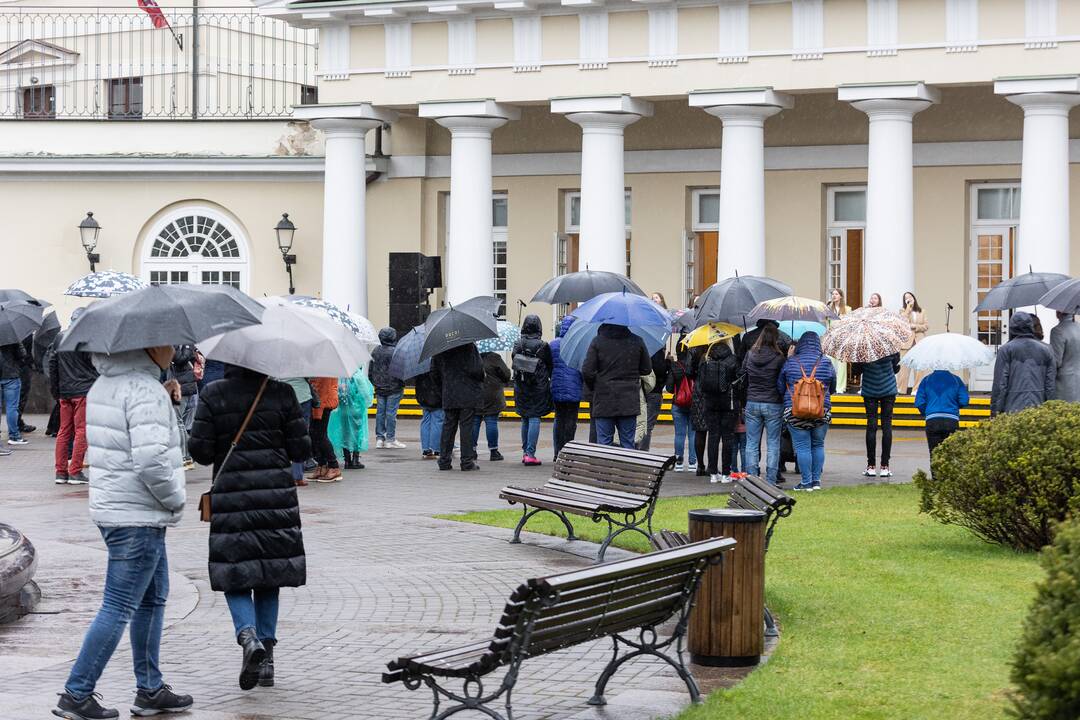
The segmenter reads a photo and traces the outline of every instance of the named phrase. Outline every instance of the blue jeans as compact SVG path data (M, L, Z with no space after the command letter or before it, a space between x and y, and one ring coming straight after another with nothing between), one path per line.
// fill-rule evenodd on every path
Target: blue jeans
M802 430L790 425L788 425L802 478L802 485L808 485L815 482L820 482L825 459L825 439L828 429L828 423L823 423L812 430Z
M734 440L731 450L730 467L731 472L746 472L746 434L737 432L732 435Z
M311 409L312 401L308 400L300 404L301 412L306 428L310 429L311 419ZM295 462L291 463L293 480L296 481L303 479L304 466L305 462Z
M279 588L274 588L226 592L225 596L237 635L246 628L254 628L260 641L276 639L276 629L279 605Z
M421 406L423 413L420 423L420 431L421 451L426 452L439 452L444 413L443 409Z
M522 450L524 454L531 457L535 457L536 449L539 437L541 421L539 417L531 417L527 418L523 417L521 420L521 432Z
M766 480L775 486L778 474L783 420L783 405L778 403L748 402L744 410L744 417L746 428L746 445L744 471L751 475L760 476L761 437L763 429L767 437Z
M396 425L398 408L404 393L400 391L391 395L377 395L377 401L375 427L376 439L392 441L396 439Z
M635 449L635 437L637 421L637 416L607 417L594 418L597 432L597 443L604 445L614 445L614 437L617 429L621 448Z
M689 409L681 408L673 404L671 410L674 423L674 452L677 458L685 458L690 465L696 465L697 461L695 443L696 433L692 426ZM684 444L688 449L688 456L684 455Z
M482 416L477 414L474 419L474 424L473 443L474 447L478 447L481 424L485 425L487 445L489 450L497 450L499 441L499 429L498 425L499 415L492 415Z
M93 693L97 682L130 622L130 635L137 688L153 692L159 689L163 683L159 667L159 652L165 605L169 589L164 528L142 527L100 527L100 531L108 549L108 561L103 602L88 631L64 689L78 702Z
M21 439L18 420L19 416L18 408L21 389L21 382L20 378L0 380L0 397L5 407L9 439L16 440Z

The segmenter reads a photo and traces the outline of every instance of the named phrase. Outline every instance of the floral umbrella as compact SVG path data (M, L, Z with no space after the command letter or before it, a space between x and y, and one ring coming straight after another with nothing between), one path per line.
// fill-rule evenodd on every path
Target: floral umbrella
M787 321L808 321L823 323L830 319L834 320L839 317L825 303L815 300L797 296L785 296L760 302L746 317L746 322L750 325L756 324L758 320L772 320L781 323Z
M841 361L861 363L874 361L898 352L913 340L913 334L907 321L894 312L883 308L859 308L834 321L822 339L822 349L824 353Z
M284 296L284 299L300 306L314 309L321 312L350 330L359 339L372 348L379 346L380 342L376 331L372 323L363 317L349 312L334 304L324 300L308 296Z
M146 283L130 273L109 270L90 273L77 280L68 287L64 294L69 296L99 298L107 298L127 293L147 287Z
M498 337L492 338L486 338L476 341L477 348L480 353L493 352L508 352L512 350L516 342L520 337L520 329L515 325L507 321L499 320L497 324Z

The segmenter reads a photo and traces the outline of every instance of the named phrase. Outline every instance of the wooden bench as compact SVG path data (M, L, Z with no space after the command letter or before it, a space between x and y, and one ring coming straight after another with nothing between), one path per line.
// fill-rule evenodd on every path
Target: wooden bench
M778 519L791 515L796 500L777 487L758 477L748 475L733 481L728 503L729 508L757 510L765 513L768 525L766 535L765 545L766 553ZM689 534L663 529L659 532L650 535L650 544L659 551L687 545L690 541ZM767 636L772 637L778 636L773 616L766 606L764 618Z
M498 497L523 505L523 515L515 529L511 543L520 543L521 530L532 516L543 511L551 512L560 518L568 531L568 540L577 540L566 513L586 516L595 522L608 521L608 533L600 547L597 560L602 562L607 548L618 534L628 531L637 531L648 539L652 531L651 520L665 472L675 465L675 457L616 447L572 441L564 446L555 462L551 479L542 487L532 488L504 487Z
M693 703L700 702L700 691L683 658L683 645L694 597L707 565L720 563L723 553L736 545L732 538L718 538L584 569L525 581L511 595L491 637L480 642L401 658L388 663L383 683L401 682L412 691L425 685L433 692L432 720L439 720L464 710L474 710L500 720L513 718L511 696L524 660L606 637L613 638L613 655L599 675L590 705L605 705L604 691L609 680L624 663L643 654L659 658L673 667L688 688ZM498 687L486 690L482 678L502 667L507 670ZM672 636L661 640L656 628L674 617L677 621ZM490 706L504 695L505 717ZM444 687L445 680L461 680L461 692ZM440 713L440 703L443 698L454 704Z

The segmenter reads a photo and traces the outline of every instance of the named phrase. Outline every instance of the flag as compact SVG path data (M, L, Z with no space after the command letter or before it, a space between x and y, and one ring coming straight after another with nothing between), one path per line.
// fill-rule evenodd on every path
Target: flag
M146 12L150 16L152 24L156 29L171 28L163 12L155 0L137 0L138 6Z

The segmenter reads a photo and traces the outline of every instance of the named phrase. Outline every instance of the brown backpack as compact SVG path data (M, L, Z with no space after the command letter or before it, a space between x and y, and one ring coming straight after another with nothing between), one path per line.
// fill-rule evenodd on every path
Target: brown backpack
M806 374L800 362L801 378L796 381L791 393L791 414L794 418L809 420L821 419L825 417L825 389L823 384L815 378L817 368L822 357L818 358L810 375Z

